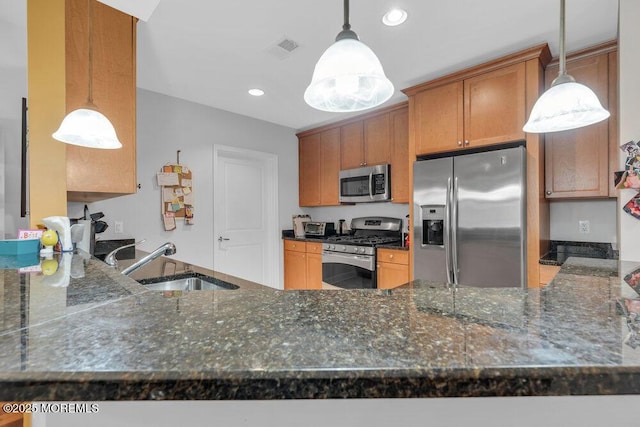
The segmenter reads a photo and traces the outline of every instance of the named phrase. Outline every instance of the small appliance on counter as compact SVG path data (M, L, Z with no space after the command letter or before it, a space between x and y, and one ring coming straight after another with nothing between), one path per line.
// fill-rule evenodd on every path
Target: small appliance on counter
M304 235L305 237L320 238L331 236L336 234L335 228L335 224L331 222L305 222Z
M311 217L308 215L293 215L292 219L293 221L293 229L295 238L305 238L305 224L311 221Z

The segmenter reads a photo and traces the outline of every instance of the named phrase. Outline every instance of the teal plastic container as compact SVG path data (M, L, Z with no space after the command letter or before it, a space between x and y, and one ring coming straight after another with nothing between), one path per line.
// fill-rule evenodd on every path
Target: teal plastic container
M10 239L6 240L0 240L0 255L16 255L35 254L39 253L40 247L40 239Z

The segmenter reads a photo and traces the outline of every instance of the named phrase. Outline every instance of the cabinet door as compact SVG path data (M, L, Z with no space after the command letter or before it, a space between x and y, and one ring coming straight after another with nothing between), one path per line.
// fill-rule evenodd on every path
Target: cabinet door
M306 287L308 289L322 289L322 257L321 253L306 253L307 270L306 275L307 280Z
M320 158L320 133L300 138L299 143L299 206L316 206L320 205L320 193L321 189L320 172L321 163Z
M364 120L364 152L365 158L364 163L367 167L381 164L387 164L391 162L391 140L389 114L380 114L382 115L372 117L368 119Z
M463 135L463 82L455 82L421 92L415 95L413 117L415 124L416 155L420 155L453 150L462 145Z
M136 167L136 19L108 6L94 1L92 18L93 30L93 98L96 106L112 123L123 148L115 150L99 150L71 145L67 145L67 188L69 201L93 201L125 194L135 193L137 184ZM66 107L69 112L82 106L88 101L88 29L87 25L88 1L66 1Z
M522 128L525 122L525 63L520 63L464 80L464 135L465 145L472 147L526 139Z
M364 138L363 121L358 121L353 123L345 125L341 127L340 158L340 165L342 170L357 168L363 166L364 166Z
M400 286L409 282L409 270L408 265L383 262L377 262L377 287L380 289L391 289Z
M393 203L409 203L409 174L408 163L409 159L408 148L408 108L403 109L390 112L391 138L392 151L391 164L391 194Z
M285 290L302 289L306 289L307 285L307 278L306 276L307 272L306 253L303 252L284 250L284 269L285 273L284 282L284 286Z
M324 206L339 205L339 181L340 159L340 129L336 128L324 131L320 135L320 162L321 166L320 173L320 205Z
M545 134L545 189L547 198L564 198L607 197L609 193L609 120L578 129ZM594 91L604 108L608 108L608 54L603 54L567 62L567 70L578 82L586 85ZM557 75L558 67L549 67L546 71L545 79L547 88Z

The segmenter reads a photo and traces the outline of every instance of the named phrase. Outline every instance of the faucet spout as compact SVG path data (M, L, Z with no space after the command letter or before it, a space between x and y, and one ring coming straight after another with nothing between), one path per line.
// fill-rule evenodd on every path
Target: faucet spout
M163 255L172 255L176 253L176 249L175 245L171 242L167 242L162 245L152 252L121 271L121 274L128 275L140 268L144 266L150 262Z

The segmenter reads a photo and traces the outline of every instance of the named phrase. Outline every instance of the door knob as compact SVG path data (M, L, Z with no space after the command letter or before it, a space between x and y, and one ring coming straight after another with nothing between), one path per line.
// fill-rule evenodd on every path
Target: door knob
M219 236L218 241L220 242L224 241L228 241L231 239L227 238L223 238L222 236Z

